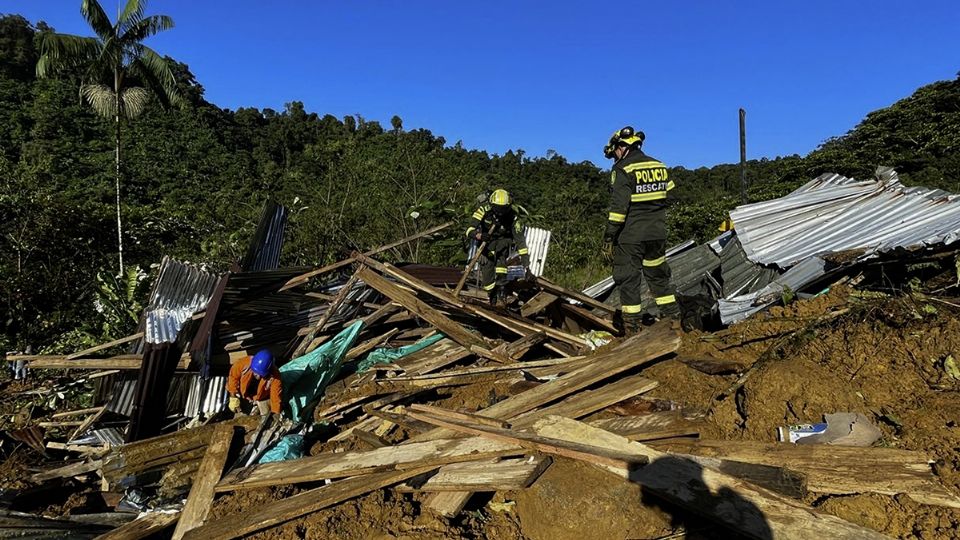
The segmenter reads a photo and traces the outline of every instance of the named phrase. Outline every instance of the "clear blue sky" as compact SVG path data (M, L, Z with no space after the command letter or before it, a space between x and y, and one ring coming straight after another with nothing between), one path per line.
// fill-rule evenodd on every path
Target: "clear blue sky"
M256 106L282 109L285 102L303 100L307 110L341 116L355 113L388 126L392 114L401 115L406 128L425 127L448 140L497 153L522 147L529 155L543 155L552 148L573 161L589 160L606 167L600 150L611 132L628 123L647 132L646 152L672 164L690 167L738 161L737 108L747 109L749 158L808 153L825 139L848 131L869 111L888 106L925 83L954 78L960 69L960 0L891 1L803 0L613 2L492 0L463 2L433 1L153 0L148 12L172 15L177 27L147 42L157 50L188 64L206 90L206 99L222 107ZM90 34L79 14L80 0L0 0L0 12L21 14L33 22L44 20L61 32ZM101 0L109 14L115 14L117 0Z

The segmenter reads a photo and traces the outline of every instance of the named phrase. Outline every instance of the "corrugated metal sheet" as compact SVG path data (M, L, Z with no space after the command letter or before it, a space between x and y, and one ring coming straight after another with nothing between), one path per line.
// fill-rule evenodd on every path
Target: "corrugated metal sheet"
M549 251L551 237L552 235L551 231L534 227L526 227L524 232L530 258L530 264L529 268L532 274L536 276L542 276L544 271L547 255Z
M227 394L226 390L227 376L214 376L204 380L197 374L189 377L187 399L184 411L184 417L195 417L201 414L208 416L216 413L223 409L227 400Z
M762 310L779 301L786 290L796 291L818 279L827 275L827 267L825 261L818 257L810 257L795 266L762 289L756 292L719 300L719 307L722 323L729 324L740 321Z
M144 340L148 343L173 343L185 321L197 311L204 308L215 290L219 276L189 264L179 262L165 256L161 262L159 273L153 287L147 307L143 315L142 328L146 336ZM143 352L142 343L135 347L136 352Z
M267 201L264 207L256 230L251 240L246 253L239 265L243 271L254 272L272 270L278 267L284 239L285 229L289 212L287 208L272 201Z
M779 272L773 269L759 266L748 259L737 237L732 236L720 253L721 265L721 277L723 285L723 296L728 298L760 290L779 276Z
M881 181L858 181L834 174L824 174L789 195L778 199L741 206L730 213L745 253L754 262L788 268L811 256L846 251L862 251L860 259L898 248L912 250L940 244L950 244L960 239L960 202L955 195L939 190L903 186L892 171L884 168Z
M105 406L106 410L112 412L129 417L132 413L136 389L136 378L135 373L123 373L114 380L112 391L109 399Z
M530 269L533 274L537 276L542 276L544 271L552 235L551 231L534 227L524 227L524 237L527 244L530 260ZM470 244L467 255L467 261L471 260L476 253L476 249L480 246L474 239ZM519 257L516 250L512 249L509 258ZM479 280L479 265L474 270L475 278Z

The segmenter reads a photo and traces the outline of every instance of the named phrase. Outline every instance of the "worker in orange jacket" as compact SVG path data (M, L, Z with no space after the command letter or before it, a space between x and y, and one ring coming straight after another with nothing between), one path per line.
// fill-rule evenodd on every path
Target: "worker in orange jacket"
M279 372L275 366L273 357L270 351L264 349L233 364L229 373L227 384L227 391L229 396L228 407L231 412L237 413L242 411L251 413L255 410L263 416L272 413L280 415L282 408L282 385Z

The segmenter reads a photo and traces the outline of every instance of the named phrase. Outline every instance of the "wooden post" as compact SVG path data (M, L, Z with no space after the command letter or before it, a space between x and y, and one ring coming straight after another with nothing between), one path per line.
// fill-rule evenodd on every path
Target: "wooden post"
M747 184L745 172L746 162L746 142L745 119L746 113L744 109L740 107L739 112L740 153L741 190L742 205L747 203Z

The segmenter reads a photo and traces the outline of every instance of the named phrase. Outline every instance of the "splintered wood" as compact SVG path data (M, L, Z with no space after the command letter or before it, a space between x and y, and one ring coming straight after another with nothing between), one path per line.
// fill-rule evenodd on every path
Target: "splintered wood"
M646 368L675 356L681 336L668 321L659 322L633 337L616 339L597 350L580 331L617 332L611 307L542 278L524 284L508 309L492 308L479 300L485 293L467 288L463 295L452 294L450 279L437 269L393 266L369 257L387 246L318 269L289 271L275 281L256 281L255 289L326 304L326 309L297 319L287 342L274 344L277 350L302 353L333 340L347 325L362 322L340 365L342 371L314 398L313 431L244 415L228 421L221 412L204 425L113 448L54 441L38 447L88 458L32 475L32 482L84 478L118 495L130 487L153 486L161 475L184 480L186 501L180 513L147 514L110 532L113 538L138 538L176 526L171 538L208 540L245 537L382 489L397 497L418 497L420 511L455 517L476 492L517 491L530 487L556 460L573 459L599 467L641 487L644 492L742 536L754 538L883 538L880 534L811 508L809 494L905 493L918 502L960 508L960 499L938 482L923 454L886 448L851 448L698 440L705 421L685 409L660 412L629 410L622 402L648 399L642 394L662 390ZM142 337L140 333L66 356L28 357L39 366L120 370L139 369L141 356L88 357ZM258 464L258 458L284 435L305 433L310 451L299 458ZM241 499L259 494L220 494L286 486L240 513L218 505L218 518L209 517L217 497ZM83 425L113 414L104 407L91 407L44 418L52 426ZM291 289L340 269L339 288L300 293ZM704 358L680 360L706 373L732 373L738 368ZM233 355L245 354L242 335L226 345ZM380 350L415 344L420 350L407 355ZM257 324L275 326L284 316L273 312ZM424 348L423 338L443 334ZM243 299L251 310L258 296Z

